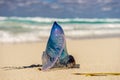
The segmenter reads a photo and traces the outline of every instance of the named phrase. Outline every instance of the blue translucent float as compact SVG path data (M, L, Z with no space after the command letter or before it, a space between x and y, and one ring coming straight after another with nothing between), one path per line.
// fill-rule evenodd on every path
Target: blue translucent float
M69 56L66 48L66 42L64 32L60 25L58 25L55 21L51 30L50 36L47 43L46 49L43 53L42 58L42 63L43 67L42 65L42 70L46 70L54 67L58 67L62 66L67 67L73 67L75 65L75 61L73 57L70 55Z

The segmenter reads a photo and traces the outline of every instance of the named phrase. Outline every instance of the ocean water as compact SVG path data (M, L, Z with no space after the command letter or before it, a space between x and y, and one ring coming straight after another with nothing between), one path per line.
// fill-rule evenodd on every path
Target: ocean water
M70 19L68 18L64 19L50 18L32 17L0 17L0 43L11 43L22 42L26 42L41 41L48 38L50 34L50 30L52 27L54 21L56 21L61 25L64 30L66 38L73 39L95 38L110 37L119 37L120 35L120 19L96 19L98 18L90 19L78 18Z

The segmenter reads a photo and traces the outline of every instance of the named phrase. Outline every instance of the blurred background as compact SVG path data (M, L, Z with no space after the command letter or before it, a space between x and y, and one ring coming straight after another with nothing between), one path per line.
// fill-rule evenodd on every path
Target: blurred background
M0 0L0 43L4 43L9 42L7 43L22 42L41 41L45 39L49 36L50 30L54 21L57 21L63 28L65 32L67 38L72 39L70 38L75 39L88 38L113 37L120 36L120 1L118 0Z

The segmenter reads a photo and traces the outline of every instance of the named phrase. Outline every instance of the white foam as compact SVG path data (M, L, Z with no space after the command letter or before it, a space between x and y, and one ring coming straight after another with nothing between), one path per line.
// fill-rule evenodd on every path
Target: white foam
M43 37L46 38L48 38L50 34L50 30L52 27L52 23L50 24L44 24L46 25L38 24L33 24L19 23L14 22L14 20L12 21L15 23L12 23L8 25L6 21L5 23L4 20L9 19L26 20L29 20L41 22L51 22L58 21L62 22L77 21L88 21L90 22L101 21L105 22L104 21L112 22L116 21L114 22L120 21L119 19L82 19L78 18L72 19L63 19L51 18L47 18L33 17L35 18L29 17L24 18L22 17L0 17L1 22L3 20L4 23L0 24L0 42L2 43L6 43L6 42L10 43L25 42L37 41L41 41ZM64 30L66 37L77 37L75 38L88 37L100 36L109 35L107 36L112 35L114 35L119 34L120 36L120 24L116 23L118 24L111 24L113 23L105 24L81 24L75 23L77 24L73 24L67 23L69 24L60 24ZM18 29L18 33L17 31ZM11 30L12 29L14 30Z
M7 17L0 17L0 21L7 19Z
M18 42L16 43L21 42L28 42L37 41L41 41L41 40L38 35L36 35L33 33L27 33L15 35L8 32L0 31L0 42L3 43L7 43L5 42L10 43L14 43Z
M3 43L7 43L5 42L10 43L14 43L25 42L40 41L43 39L41 38L48 38L50 34L50 31L44 30L41 31L29 32L16 34L9 33L11 32L0 31L0 42ZM95 29L89 30L90 29L86 30L65 30L64 33L65 31L65 36L71 38L69 37L73 38L74 37L78 38L82 37L80 38L85 37L90 37L99 36L97 37L107 35L109 35L107 36L112 35L118 35L119 34L120 36L120 29L111 30L113 29L105 30L106 29L93 30Z
M85 22L102 22L115 23L120 23L120 19L116 18L111 18L113 19L109 18L102 19L96 18L50 18L36 17L2 17L1 15L0 20L10 19L23 20L27 20L39 22L44 22L49 23L47 22L51 23L55 21L62 22L66 23L65 22L75 21L82 22L80 21Z

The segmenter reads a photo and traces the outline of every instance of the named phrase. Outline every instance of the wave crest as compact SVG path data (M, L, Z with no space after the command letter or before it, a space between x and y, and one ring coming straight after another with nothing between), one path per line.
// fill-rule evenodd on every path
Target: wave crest
M108 19L110 18L106 19L108 18L104 19L92 18L93 19L85 18L72 18L74 19L68 18L63 18L65 19L59 18L49 18L35 17L0 17L0 22L1 20L8 21L16 21L20 22L20 21L25 22L29 22L33 23L31 22L42 23L54 23L52 22L56 21L60 23L68 23L68 24L73 23L77 23L81 24L79 23L83 24L87 24L88 22L88 24L93 23L97 23L95 24L99 23L97 24L104 23L120 23L120 19L115 18L113 19Z

